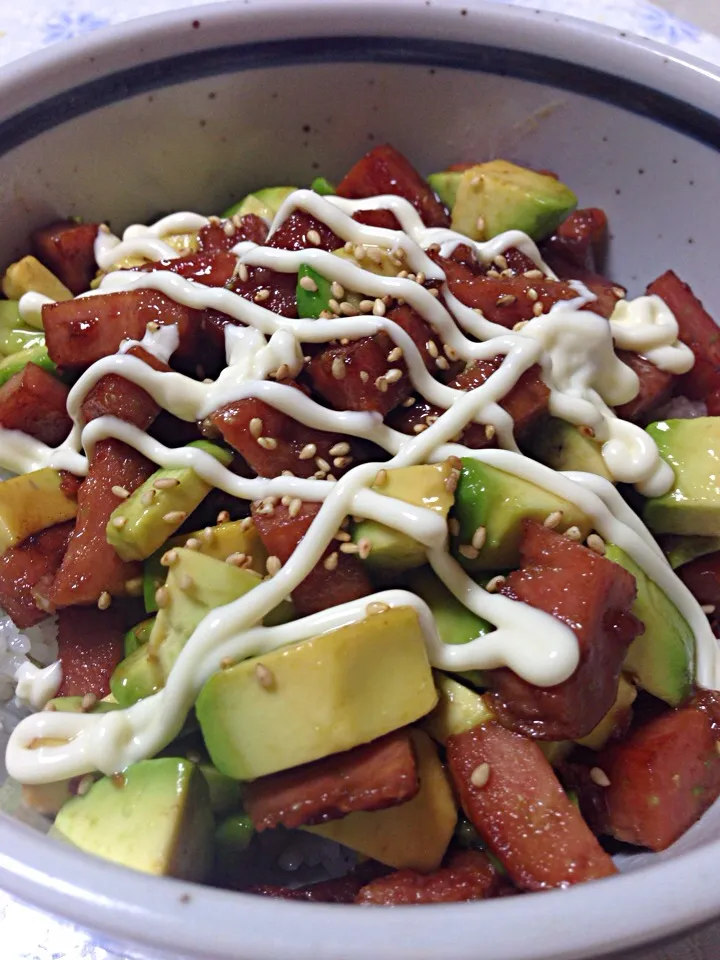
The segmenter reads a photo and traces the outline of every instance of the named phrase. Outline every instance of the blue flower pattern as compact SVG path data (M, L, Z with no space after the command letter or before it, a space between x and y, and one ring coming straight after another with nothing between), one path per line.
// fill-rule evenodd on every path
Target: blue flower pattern
M44 43L49 44L57 41L71 39L105 26L110 23L110 19L99 17L90 11L76 12L67 9L53 14L46 22L44 34Z
M647 3L639 12L639 16L643 31L648 37L671 45L675 45L685 42L697 43L700 39L700 30L693 25L652 4Z

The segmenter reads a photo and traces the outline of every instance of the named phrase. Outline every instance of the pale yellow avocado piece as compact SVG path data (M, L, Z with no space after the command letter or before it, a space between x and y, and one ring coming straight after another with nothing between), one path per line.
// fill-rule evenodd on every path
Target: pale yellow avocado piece
M33 256L28 255L7 268L2 280L2 291L9 300L19 300L25 293L34 292L44 295L56 301L72 300L73 294L57 277Z
M393 256L389 249L378 245L364 244L365 253L360 260L356 254L356 247L351 251L343 247L333 251L333 255L358 265L364 270L383 277L396 277L399 273L408 268L397 257Z
M133 764L117 777L105 777L96 782L85 795L74 797L60 810L51 833L87 852L142 872L201 882L208 874L212 860L214 826L207 784L198 767L186 760L175 758L158 758Z
M422 728L439 743L445 745L450 736L463 733L494 718L494 714L490 706L489 698L465 686L443 673L436 671L433 676L439 696L438 706L422 721Z
M366 856L397 869L413 869L430 872L440 866L456 826L457 810L451 786L438 756L437 750L427 734L413 729L412 736L417 758L420 789L414 799L401 805L374 812L355 812L339 820L303 829L342 844Z
M386 471L382 485L373 484L373 491L409 504L430 510L445 518L453 505L455 484L460 471L449 459L439 463L404 467ZM366 561L370 567L391 570L407 570L423 565L426 561L426 548L418 541L407 535L374 520L364 520L352 526L352 539L356 544L365 539L370 545L370 552Z
M0 554L30 536L50 527L74 518L77 512L77 503L62 492L60 474L52 468L43 469L10 478L0 484Z
M417 613L410 607L396 607L309 639L239 663L210 677L196 702L196 712L211 759L220 772L239 780L250 780L356 747L417 720L432 710L438 700ZM266 682L260 682L257 669L261 664Z
M590 733L576 742L581 745L597 751L601 750L605 746L616 727L618 723L632 706L637 696L637 690L633 683L621 674L619 681L617 697L615 702L606 715Z

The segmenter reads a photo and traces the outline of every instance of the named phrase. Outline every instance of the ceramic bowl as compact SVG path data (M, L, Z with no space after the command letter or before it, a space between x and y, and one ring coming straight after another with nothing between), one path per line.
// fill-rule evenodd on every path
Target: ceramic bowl
M720 246L720 73L667 49L562 17L461 0L261 0L244 0L130 23L11 64L0 78L0 264L25 251L28 231L58 215L110 219L117 227L173 209L221 210L251 188L275 182L306 182L319 173L335 178L372 145L390 140L426 173L454 161L499 156L557 172L576 189L584 204L605 207L613 229L609 273L636 292L668 266L677 269L720 314L720 290L709 262ZM95 929L118 952L200 960L364 960L391 955L397 960L578 960L640 945L680 932L720 913L716 866L720 853L720 807L713 810L667 854L633 860L621 876L574 889L468 905L376 910L270 901L132 873L57 844L28 827L0 815L0 885L31 903Z

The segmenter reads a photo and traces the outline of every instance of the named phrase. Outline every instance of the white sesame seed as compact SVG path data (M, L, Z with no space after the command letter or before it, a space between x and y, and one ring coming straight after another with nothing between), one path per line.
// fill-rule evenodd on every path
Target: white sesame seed
M463 544L458 547L458 552L463 556L468 559L475 560L479 555L479 550L470 544Z
M81 709L83 712L87 712L93 709L97 702L98 698L94 693L88 693L83 696L81 703Z
M258 663L255 668L255 676L260 686L266 689L270 689L274 686L275 678L271 670L261 663Z
M337 552L331 552L326 558L323 563L324 570L332 571L337 568L339 559Z
M317 292L318 288L317 283L311 277L306 275L301 278L299 282L300 287L304 290L310 292Z
M490 765L486 762L479 764L472 772L470 779L473 786L477 788L484 788L488 782L490 775Z
M186 519L187 515L186 511L176 510L174 511L170 511L162 516L162 520L170 524L181 524Z
M563 511L557 510L548 515L543 522L543 525L547 528L554 529L562 522L563 516Z
M111 489L112 494L122 499L127 499L130 495L128 489L118 485L114 485Z
M332 298L328 300L328 305L331 311L336 315L340 313L340 303L336 299Z
M486 439L490 441L493 440L496 434L496 430L495 426L491 424L487 424L485 427L485 435Z
M327 460L319 456L315 458L315 464L319 470L321 470L327 473L331 471L331 466Z
M153 501L156 492L153 488L149 488L141 494L140 498L142 505L147 506L151 505Z
M343 441L335 444L330 448L329 453L332 456L343 456L347 455L350 451L350 446L348 442Z
M380 375L375 381L375 385L378 390L382 393L387 393L388 389L388 382L386 378Z
M338 281L333 281L331 285L331 291L332 297L340 301L344 300L345 294L345 289Z
M374 485L379 487L384 485L387 481L388 477L388 471L382 467L376 474L374 482Z
M487 532L485 526L479 526L474 533L471 542L473 547L478 551L482 549L486 541Z
M268 574L272 577L279 573L282 566L280 559L276 556L272 555L266 559L266 569Z
M337 356L333 358L331 366L331 371L333 378L340 380L344 379L346 375L345 362L341 357Z
M130 596L142 596L144 583L142 577L136 577L127 580L124 585L126 593Z
M288 506L288 513L291 518L295 518L299 513L302 507L302 500L299 498L293 498Z
M201 542L198 538L190 537L185 543L185 548L194 551L200 550L201 546Z
M601 787L608 788L611 784L611 782L605 771L598 767L593 767L590 771L590 778L592 782Z
M538 301L538 302L534 304L533 309L533 314L537 317L541 316L544 312L544 307L542 303Z
M624 299L627 291L623 287L616 286L612 288L614 295L620 299Z
M167 587L161 586L155 591L155 603L159 609L164 609L169 605L171 598L171 594Z
M169 567L173 565L178 559L178 554L176 549L170 549L163 554L160 560L161 566Z
M436 344L433 340L428 340L426 343L426 349L428 353L433 359L437 359L439 355L438 348Z
M586 542L587 546L594 552L603 555L606 553L606 545L604 540L598 535L593 533L588 536Z
M701 607L702 611L707 615L711 615L715 612L716 606L713 604L708 604Z
M147 323L146 328L149 332L154 333L159 330L159 325L156 321L151 321Z
M406 408L410 408L415 404L416 400L415 396L411 396L403 400L402 407Z
M358 313L358 309L351 303L347 301L342 301L340 304L340 313L344 316L356 316Z
M229 555L225 560L227 564L239 567L243 567L248 559L246 554L242 552L234 552Z
M385 380L390 384L395 383L401 379L403 375L403 371L398 368L391 368L386 372L385 376Z
M508 269L508 263L506 258L503 254L499 254L493 258L493 262L500 270L504 270Z
M253 528L254 524L252 517L247 517L242 520L240 527L242 532L248 532ZM220 516L222 515L218 515L217 523L221 523ZM229 520L229 513L228 518Z
M485 229L485 222L484 218L480 216L476 221L476 228L479 233L483 234Z
M513 326L513 332L518 332L522 330L527 325L529 321L525 320L520 321Z
M454 362L459 359L459 355L455 349L449 344L443 344L443 349L446 356L450 361Z
M153 487L160 490L172 488L180 484L180 479L173 477L160 477L153 482Z
M361 560L367 559L371 553L372 545L369 539L365 538L361 538L358 542L358 554Z
M216 518L216 524L220 525L230 520L230 515L227 509L219 512ZM251 524L252 524L251 518L248 518Z
M202 530L201 536L204 541L209 544L213 541L215 536L215 532L212 527L208 526Z
M582 534L578 526L570 526L565 532L565 536L569 539L575 541L580 541L582 538Z
M429 294L434 297L437 298L439 297L440 293L439 289L433 287L428 289Z
M386 312L386 308L385 304L382 299L377 298L374 302L372 311L375 316L384 316Z
M446 358L441 356L435 362L437 368L441 370L445 371L449 369L449 363Z
M372 312L374 305L374 301L369 299L362 299L359 304L359 309L362 314L369 314Z
M424 431L428 428L426 424L420 423L413 426L413 431L415 434L419 434Z
M496 306L508 306L516 302L516 296L511 294L501 294L496 301Z
M243 262L238 262L235 269L235 273L239 280L243 283L247 282L249 278L249 274L247 266Z
M527 292L528 298L533 302L538 300L538 295L537 291L533 288L529 288Z
M401 359L403 355L403 351L401 347L396 346L388 353L387 358L387 362L394 363Z
M532 269L528 271L525 271L523 275L527 278L532 279L541 279L544 275L542 271L538 269Z
M267 300L270 296L270 290L265 288L257 291L254 296L254 301L259 303Z
M257 439L257 443L265 450L275 450L277 447L277 441L275 438L262 436Z
M369 374L368 372L363 370L359 374L360 378L363 383L367 383L369 380Z
M416 282L421 285L425 283L426 279L426 276L424 272L420 271L416 274Z
M485 588L488 593L493 593L497 591L506 581L506 577L501 575L497 575L490 579L487 584Z
M322 243L320 234L317 230L312 229L307 232L306 236L309 243L315 246L319 246Z
M178 585L181 591L187 591L191 589L194 585L194 580L190 575L186 573L182 573L178 579Z
M310 443L305 445L300 452L297 458L301 460L306 460L311 459L315 456L317 452L317 448L314 443Z
M338 469L343 469L349 466L353 461L353 457L349 456L341 456L333 459L333 466Z
M124 516L119 516L112 519L112 526L118 529L122 529L127 523L128 518Z
M460 533L460 524L457 518L451 517L448 521L448 528L451 535L457 537Z
M359 547L357 544L350 542L342 542L339 548L340 552L347 554L354 554L359 553Z

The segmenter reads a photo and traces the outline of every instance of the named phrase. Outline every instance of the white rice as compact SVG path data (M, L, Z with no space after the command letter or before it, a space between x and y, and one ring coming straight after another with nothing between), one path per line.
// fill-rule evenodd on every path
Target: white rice
M705 403L701 401L693 401L685 397L673 397L669 402L653 413L654 420L673 419L692 419L707 416L707 408Z
M31 662L29 658L43 666L53 662L57 657L57 625L55 619L48 619L34 627L21 631L14 625L10 617L0 611L0 728L8 732L17 721L19 714L19 705L14 699L17 672L22 665Z

